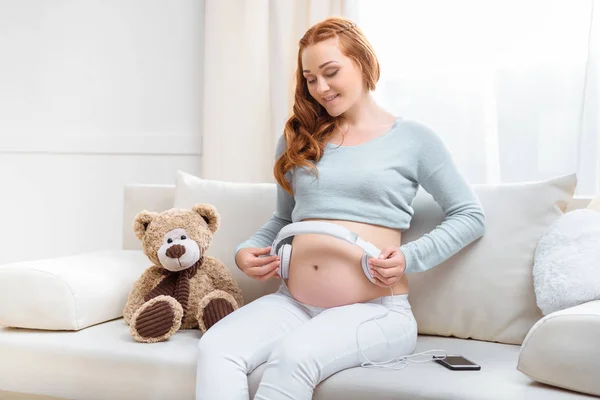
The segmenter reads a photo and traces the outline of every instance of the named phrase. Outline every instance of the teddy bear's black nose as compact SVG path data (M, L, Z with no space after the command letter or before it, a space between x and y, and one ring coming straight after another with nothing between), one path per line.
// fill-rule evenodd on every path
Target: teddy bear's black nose
M183 255L184 255L186 251L185 246L177 244L175 244L167 249L166 254L168 257L173 258L179 258Z

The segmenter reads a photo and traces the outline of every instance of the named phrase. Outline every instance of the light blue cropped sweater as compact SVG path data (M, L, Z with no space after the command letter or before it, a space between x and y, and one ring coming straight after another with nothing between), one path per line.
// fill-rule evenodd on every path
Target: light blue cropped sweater
M293 187L294 197L290 195L277 184L276 208L271 218L254 234L235 249L235 255L241 248L270 246L278 233L285 225L308 218L318 218L357 221L405 230L409 227L414 211L411 205L420 184L435 199L445 214L446 219L429 233L400 247L406 259L406 273L422 272L428 270L444 261L484 234L485 215L476 194L457 168L447 148L435 132L419 122L398 118L388 132L363 144L352 146L340 146L328 143L323 156L317 164L319 175L318 180L314 172L304 168L297 168L287 173L286 177ZM277 144L275 160L284 152L286 143L282 134Z

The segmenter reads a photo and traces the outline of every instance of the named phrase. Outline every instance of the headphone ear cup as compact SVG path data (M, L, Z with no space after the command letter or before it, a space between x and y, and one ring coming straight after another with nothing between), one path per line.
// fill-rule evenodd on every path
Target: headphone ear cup
M363 252L362 261L362 265L363 271L364 273L371 282L374 283L374 279L370 273L370 268L368 262L369 258L368 254L364 253Z
M278 251L278 255L280 258L280 263L279 274L282 279L288 279L289 268L289 264L291 256L291 252L292 246L288 244L284 244Z

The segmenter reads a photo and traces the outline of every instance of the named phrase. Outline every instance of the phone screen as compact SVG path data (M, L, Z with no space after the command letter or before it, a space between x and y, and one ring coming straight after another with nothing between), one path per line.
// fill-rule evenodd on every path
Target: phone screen
M444 361L450 365L456 366L465 365L477 365L473 363L460 356L448 356L442 361Z

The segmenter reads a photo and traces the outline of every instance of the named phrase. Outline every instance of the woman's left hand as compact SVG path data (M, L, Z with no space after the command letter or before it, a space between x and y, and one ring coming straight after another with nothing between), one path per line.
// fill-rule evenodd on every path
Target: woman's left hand
M389 287L399 281L406 268L406 260L404 255L400 249L396 247L391 246L382 250L378 258L369 258L370 272L374 279L376 285L382 287Z

